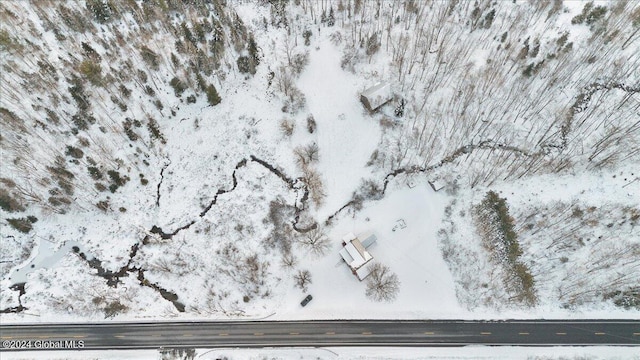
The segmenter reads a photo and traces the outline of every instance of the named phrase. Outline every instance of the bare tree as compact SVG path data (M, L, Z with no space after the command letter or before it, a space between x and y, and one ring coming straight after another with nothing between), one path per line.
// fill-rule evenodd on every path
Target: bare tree
M311 143L305 146L299 146L294 149L294 153L296 156L296 161L298 165L302 168L314 162L317 162L319 158L319 148L316 142Z
M297 274L293 276L296 283L296 287L298 287L302 290L306 292L308 288L308 285L312 283L311 276L309 270L299 270Z
M312 200L316 206L320 207L323 203L326 196L322 179L319 173L314 169L310 167L304 167L303 170L304 175L304 179L310 191Z
M366 296L377 302L385 301L390 302L395 299L399 291L400 282L396 274L392 272L389 267L376 262L372 267L372 271L367 278L367 283Z
M298 261L296 256L290 252L286 252L282 257L281 262L283 267L289 268L291 269L295 267L297 265Z
M330 247L330 241L323 229L319 225L317 227L305 233L299 240L302 245L308 249L308 251L317 256L321 256L325 254Z

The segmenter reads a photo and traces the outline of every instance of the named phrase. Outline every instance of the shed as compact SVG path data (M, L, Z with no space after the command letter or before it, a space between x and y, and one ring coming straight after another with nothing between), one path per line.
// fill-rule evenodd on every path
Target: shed
M392 100L392 96L390 84L381 82L365 90L361 95L360 99L369 112L374 112L383 105Z
M446 184L443 181L439 180L431 180L433 181L428 181L429 185L431 186L434 191L438 191L445 187Z

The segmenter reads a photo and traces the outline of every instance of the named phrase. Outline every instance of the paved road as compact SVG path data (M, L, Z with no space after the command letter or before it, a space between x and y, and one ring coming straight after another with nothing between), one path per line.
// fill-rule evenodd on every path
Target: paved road
M546 345L623 345L640 346L640 321L611 320L557 321L431 321L374 321L269 321L125 323L0 325L0 336L2 340L2 350L21 348L34 350L58 348L105 349L144 349L164 347L195 347L200 348L233 347L347 346L461 346L470 344L539 346Z

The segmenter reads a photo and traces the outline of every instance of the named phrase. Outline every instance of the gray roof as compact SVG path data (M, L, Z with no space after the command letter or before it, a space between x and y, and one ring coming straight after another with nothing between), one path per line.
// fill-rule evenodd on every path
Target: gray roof
M373 111L392 99L392 96L390 84L381 82L365 90L361 95L361 97L365 98L367 101L371 111Z

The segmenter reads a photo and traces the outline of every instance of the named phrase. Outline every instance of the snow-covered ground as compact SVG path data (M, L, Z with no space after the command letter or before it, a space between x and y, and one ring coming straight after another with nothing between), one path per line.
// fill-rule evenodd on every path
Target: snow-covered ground
M521 347L489 347L474 346L461 348L370 348L366 347L352 348L274 349L197 349L195 359L212 360L216 359L233 360L303 360L307 359L322 360L456 360L613 360L635 360L640 359L636 348L614 347L549 347L545 348ZM50 352L29 353L19 352L13 352L3 353L3 360L22 360L39 359L45 357L52 360L63 359L75 360L80 359L118 360L131 359L160 359L158 351L149 350L133 351L127 350L119 351Z
M76 191L78 205L63 214L49 210L33 211L40 218L28 235L8 227L3 217L14 216L2 210L2 250L10 260L2 264L1 309L19 305L10 270L38 263L38 243L51 243L51 252L78 243L82 250L102 261L103 268L114 272L126 265L144 270L145 280L176 294L187 311L180 312L154 289L141 285L133 271L114 288L85 262L72 253L33 267L20 302L28 309L18 314L2 314L2 322L104 321L106 305L119 301L127 308L113 317L116 322L143 319L293 319L378 318L393 319L640 318L638 308L625 309L602 297L617 290L633 289L640 282L639 225L633 218L640 207L637 155L603 169L591 164L517 176L503 174L491 154L504 154L501 165L527 157L483 148L430 171L386 177L393 169L433 165L462 145L478 143L479 135L517 141L511 146L535 149L536 134L561 132L551 111L521 104L519 98L508 98L514 108L526 115L513 117L499 106L486 116L483 111L494 88L512 97L517 91L480 82L482 73L491 70L489 44L501 47L505 40L490 44L488 34L477 28L459 54L415 53L413 73L396 75L406 59L390 55L403 48L418 52L417 45L390 43L414 24L409 15L406 26L391 22L392 1L381 10L392 28L379 53L365 56L362 46L348 49L356 40L356 26L382 28L385 23L367 18L344 27L319 25L301 7L287 7L295 46L284 28L266 24L271 9L257 2L233 2L233 6L260 46L262 61L252 76L235 71L236 53L229 49L220 69L205 80L216 85L223 101L211 107L201 93L193 104L178 98L166 82L173 76L190 77L185 70L168 63L174 33L164 28L149 45L168 58L151 77L161 109L152 106L150 98L131 103L126 113L100 103L116 90L86 84L98 118L108 111L109 130L88 129L85 135L101 146L86 146L85 152L130 175L131 181L113 193L96 191L83 163L64 162L81 180ZM500 280L500 272L479 239L470 213L490 189L506 198L519 233L524 262L530 267L537 283L539 303L531 309L511 304ZM323 204L306 203L301 220L323 226L331 245L323 256L312 255L296 241L300 235L291 229L292 212L284 219L299 263L291 269L282 265L282 249L274 244L273 207L299 205L304 173L293 154L295 149L315 142L319 146L318 160L312 163L324 185ZM366 281L360 283L337 254L344 234L373 231L379 240L369 249L376 261L388 266L399 277L400 289L394 302L374 302L365 296ZM615 89L594 97L593 103L613 104L593 110L597 117L611 120L597 126L577 116L574 128L594 135L571 144L578 163L588 156L578 147L597 143L596 135L615 133L637 110L638 94ZM555 48L560 33L583 8L580 2L568 2L552 25L526 18L532 29L508 27L520 10L500 3L502 15L494 26L525 35L543 32L541 54ZM283 96L270 76L286 63L285 52L309 53L309 62L293 81L306 98L306 107L297 113L282 112ZM405 119L392 119L394 102L375 115L368 114L359 102L359 93L379 80L393 81L398 94L415 103L407 105ZM121 117L156 117L167 143L161 143L143 134L133 147L120 128ZM366 179L381 187L385 178L389 180L383 199L364 201L362 210L345 207ZM574 243L556 249L551 235L567 235L551 218L565 216L564 209L577 215L566 219L580 225ZM459 66L449 69L461 82L445 77L443 86L426 94L421 75L441 72L432 65L458 62ZM32 38L44 49L58 49L61 43L33 8L26 11L42 36ZM577 51L587 51L591 31L587 25L571 27L569 39ZM566 112L585 84L580 83L560 100L548 106ZM293 276L298 270L310 270L312 282L306 292L296 287ZM472 119L477 126L471 136L456 117L464 112L481 114ZM618 139L621 147L632 147L638 137L637 128L629 127L627 136ZM487 87L484 98L461 94L462 90L474 92L473 78ZM35 104L18 112L30 121L44 116ZM342 68L341 63L349 50L358 53L355 69ZM42 129L31 136L49 147L57 141ZM185 226L170 240L150 233L151 226L159 226L167 234ZM29 155L50 161L53 149L42 146ZM494 348L461 349L460 358L484 351L492 359ZM133 98L146 96L136 80L127 79ZM437 193L427 182L437 176L448 186ZM107 57L103 42L78 35ZM296 124L292 134L285 134L279 126L284 119ZM402 348L388 358L412 358L413 352ZM305 119L312 114L318 127L310 134ZM304 46L301 33L310 28L312 45ZM525 89L536 95L542 83L530 82ZM94 207L99 200L110 200L107 212ZM552 77L554 60L550 56L544 77ZM61 111L67 118L76 108L66 102ZM307 292L315 297L305 308L299 304ZM281 174L249 159L259 157ZM441 356L437 352L416 355L415 359ZM133 245L141 245L134 259L128 259ZM520 356L519 348L496 357ZM504 111L506 119L484 125ZM470 99L464 108L455 100L458 96ZM416 109L423 99L428 106L423 114ZM105 38L113 35L107 26L100 25ZM143 187L138 177L143 171L149 183ZM525 40L508 38L516 49ZM354 349L343 358L362 358ZM620 55L635 59L631 49ZM433 139L413 146L414 139ZM523 161L522 167L543 167ZM512 53L505 53L504 62L511 61ZM138 30L128 24L123 32ZM369 163L377 150L379 160ZM14 174L21 169L6 165ZM556 157L548 163L559 167ZM246 358L262 356L246 352ZM416 66L421 55L426 63ZM127 59L116 52L114 58Z
M332 248L324 258L304 257L301 261L304 268L307 262L313 275L313 282L309 287L309 292L315 297L305 308L301 308L299 303L304 294L298 290L290 291L272 319L285 319L380 318L454 318L470 316L459 306L455 295L454 282L438 248L436 232L446 203L446 196L432 190L425 181L410 189L404 184L381 200L369 203L354 216L345 216L331 229ZM368 249L375 260L390 267L399 277L400 289L397 299L392 303L375 303L365 296L365 280L361 283L338 254L343 236L349 233L360 234L370 231L377 235L377 242Z

